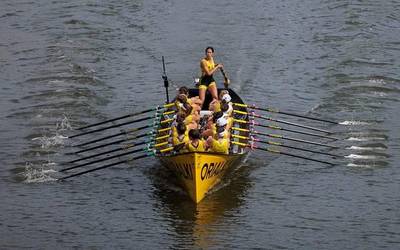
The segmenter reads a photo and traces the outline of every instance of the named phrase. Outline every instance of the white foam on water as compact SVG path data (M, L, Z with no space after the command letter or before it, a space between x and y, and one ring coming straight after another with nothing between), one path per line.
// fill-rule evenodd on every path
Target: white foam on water
M47 174L57 172L56 170L52 169L48 169L42 168L50 165L48 164L52 165L54 164L46 163L39 167L35 167L33 164L28 162L25 167L25 172L21 173L25 178L24 182L27 183L41 183L45 182L56 181L57 179L50 176Z
M353 125L369 125L370 123L363 121L345 121L338 123L341 125L350 125L348 126Z
M356 150L367 151L382 150L386 150L385 148L381 147L366 147L354 146L350 146L352 147L348 147L345 149Z
M374 165L362 164L348 163L347 166L350 167L365 168L372 168L373 166Z
M56 124L56 131L72 130L72 127L69 121L69 120L65 114L64 117L61 122Z
M352 141L371 141L382 140L386 140L386 138L382 137L350 137L345 140Z
M46 149L47 149L53 146L59 145L63 145L65 140L67 137L60 135L55 135L57 136L49 137L45 136L41 137L36 137L31 140L35 141L37 140L40 142L41 146L41 148Z
M379 157L372 155L361 155L355 154L351 154L346 156L345 157L345 158L356 159L376 159Z

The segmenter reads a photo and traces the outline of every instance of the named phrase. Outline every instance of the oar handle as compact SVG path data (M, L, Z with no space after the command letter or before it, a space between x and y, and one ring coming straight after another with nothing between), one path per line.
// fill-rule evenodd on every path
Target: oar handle
M228 86L229 88L230 80L227 76L223 68L220 68L220 70L224 78L224 85L227 90Z

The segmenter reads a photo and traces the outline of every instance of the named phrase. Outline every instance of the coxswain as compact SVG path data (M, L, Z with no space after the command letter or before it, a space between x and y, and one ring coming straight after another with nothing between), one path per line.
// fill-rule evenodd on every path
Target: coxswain
M218 93L216 83L213 77L213 74L219 69L223 69L223 65L221 64L215 64L214 61L213 57L214 53L214 48L212 47L207 47L205 50L205 54L206 54L205 58L201 59L200 64L201 72L201 76L199 84L199 97L201 101L201 106L203 105L205 98L206 91L209 90L210 93L214 101L218 99Z

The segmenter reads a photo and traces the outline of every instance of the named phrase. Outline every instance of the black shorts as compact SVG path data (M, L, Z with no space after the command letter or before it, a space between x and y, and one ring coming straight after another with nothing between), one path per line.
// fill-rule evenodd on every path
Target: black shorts
M200 81L199 85L202 85L208 87L211 83L215 82L215 81L212 75L211 76L207 75L204 75L206 76L202 76L200 79Z

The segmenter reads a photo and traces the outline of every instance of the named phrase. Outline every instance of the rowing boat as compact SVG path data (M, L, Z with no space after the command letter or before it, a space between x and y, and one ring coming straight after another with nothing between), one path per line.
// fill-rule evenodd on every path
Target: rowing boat
M182 186L194 202L198 203L217 185L223 180L225 176L239 165L245 158L248 152L245 147L238 145L231 145L230 149L228 154L209 152L192 152L178 153L169 151L165 153L158 154L157 157L164 166L176 176ZM247 140L238 137L248 137L248 123L234 123L233 127L237 129L231 131L235 136L238 143L247 144ZM230 88L229 93L232 99L232 102L244 104L242 99ZM211 100L211 96L207 94L204 102L203 109L207 109L208 105ZM248 116L236 113L234 118L248 121ZM198 89L189 89L189 97L198 95ZM161 121L156 131L164 131L165 127ZM163 137L167 132L158 132L157 137ZM246 108L244 107L240 109L245 112ZM168 149L168 144L163 147ZM164 150L160 148L161 153ZM164 117L164 120L169 118ZM222 89L217 90L221 91Z
M257 112L273 113L332 124L342 124L336 121L283 111L269 107L260 107L253 105L247 105L232 89L228 89L232 103L233 125L230 132L230 144L229 153L225 154L212 152L188 152L184 153L169 143L173 125L170 125L174 119L170 117L176 112L173 108L175 103L169 103L168 88L168 80L165 73L165 65L163 60L164 73L163 77L166 90L166 104L117 117L108 120L87 125L76 129L78 132L67 137L74 138L120 127L152 120L150 124L120 130L119 132L81 143L73 145L73 147L85 147L76 151L67 153L65 155L75 155L118 144L116 148L65 162L61 162L60 165L73 164L58 171L63 172L119 158L120 160L58 178L57 180L64 180L103 169L149 157L155 156L168 170L175 174L181 185L187 192L189 196L196 204L203 200L211 190L215 188L232 171L245 159L249 149L262 151L320 163L332 166L337 164L333 162L313 158L293 152L281 151L280 148L284 148L342 159L346 156L338 154L288 145L282 141L288 141L334 149L339 149L337 146L256 130L255 128L279 130L310 136L333 140L339 140L339 138L331 136L334 132L323 129L271 117ZM211 101L211 95L207 93L205 99L201 113L206 113ZM117 140L93 146L86 147L120 136L126 137ZM303 130L281 127L270 122L279 123L295 127L299 127ZM189 89L189 97L198 96L198 89ZM224 86L228 88L229 80L221 70L225 79ZM281 141L266 141L263 137L277 139ZM139 119L139 115L154 113ZM129 120L115 124L115 120ZM319 132L306 132L305 129ZM145 132L139 132L147 129L153 130ZM269 145L268 148L259 144ZM104 125L112 122L112 125ZM142 148L132 149L138 146ZM218 88L219 93L223 90Z

